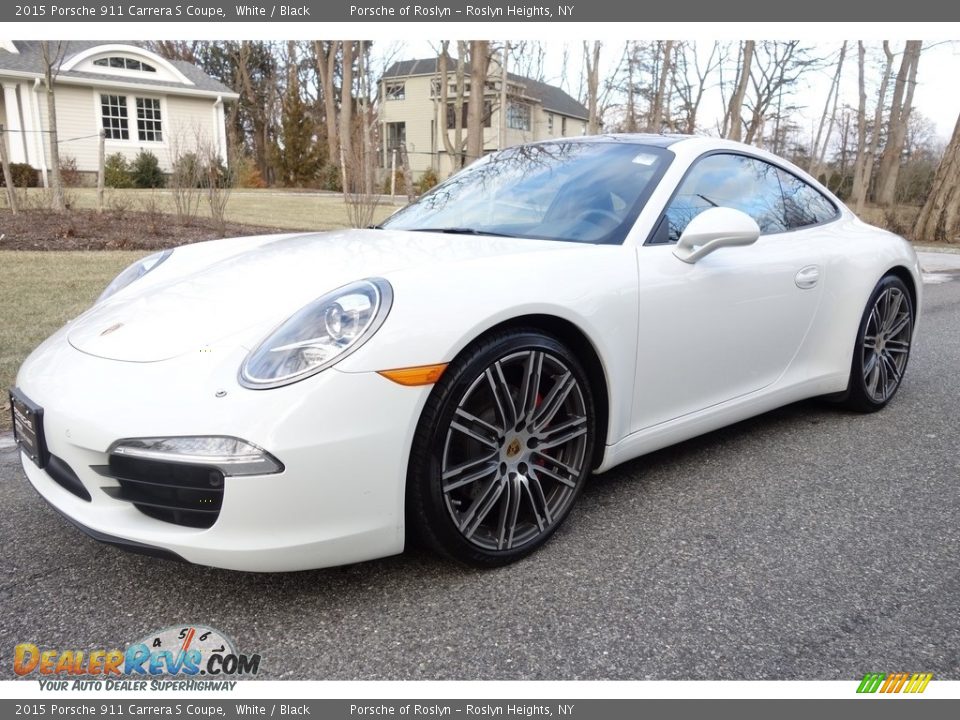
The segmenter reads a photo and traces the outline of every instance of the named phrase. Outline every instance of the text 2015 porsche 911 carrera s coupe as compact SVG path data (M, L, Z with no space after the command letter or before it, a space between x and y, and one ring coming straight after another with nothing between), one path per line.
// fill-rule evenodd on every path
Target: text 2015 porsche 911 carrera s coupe
M515 147L479 160L376 228L211 241L160 252L130 266L109 285L94 306L49 338L25 360L11 393L15 430L28 480L50 504L92 536L124 547L223 568L280 571L337 565L399 553L413 533L440 553L486 567L516 560L542 545L567 517L589 475L659 448L804 398L828 395L860 411L878 410L895 395L907 366L922 290L916 254L902 238L863 223L823 186L787 161L741 144L707 138L638 135L573 138Z

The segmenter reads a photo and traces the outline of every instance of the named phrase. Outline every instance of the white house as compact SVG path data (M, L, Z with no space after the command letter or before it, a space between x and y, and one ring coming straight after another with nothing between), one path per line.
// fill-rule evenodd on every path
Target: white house
M132 160L141 149L153 152L163 169L168 172L176 155L196 149L198 141L212 147L226 160L225 101L236 99L239 95L189 62L170 61L136 44L122 42L66 41L48 43L52 55L59 46L63 56L54 82L60 154L75 159L78 170L85 173L97 172L99 131L105 131L105 154L120 152ZM11 162L27 163L40 171L46 185L49 162L49 127L44 81L44 65L40 42L0 40L0 122L4 127Z
M389 158L393 149L406 148L411 169L417 176L430 168L444 176L452 170L452 162L447 153L442 134L447 132L452 142L456 118L453 102L456 92L453 62L448 73L448 108L440 108L441 91L438 59L433 58L394 62L385 72L380 82L380 113L383 158ZM507 104L502 133L500 99L502 75L499 67L493 61L484 90L484 114L483 149L487 152L530 141L583 135L586 131L588 110L561 88L511 73L507 77ZM469 78L470 66L466 63L466 97L470 98ZM462 121L465 127L466 110Z

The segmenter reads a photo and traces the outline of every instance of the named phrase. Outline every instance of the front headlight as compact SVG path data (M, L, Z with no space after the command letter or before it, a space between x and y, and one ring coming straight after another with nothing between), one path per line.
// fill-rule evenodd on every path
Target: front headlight
M318 298L292 316L275 330L248 355L241 368L239 382L249 389L265 389L283 386L311 376L340 361L356 350L374 334L386 318L392 303L392 288L386 280L375 278L352 283Z
M153 270L165 261L173 253L172 248L153 254L135 262L120 273L107 287L99 297L97 302L103 301Z

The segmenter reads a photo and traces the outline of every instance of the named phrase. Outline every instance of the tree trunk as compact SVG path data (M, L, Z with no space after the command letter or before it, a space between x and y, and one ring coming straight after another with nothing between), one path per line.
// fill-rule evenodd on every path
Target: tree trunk
M323 99L326 130L326 136L328 159L328 163L339 164L339 144L338 140L334 78L338 45L337 41L314 41L316 67Z
M470 59L471 63L470 82L470 97L468 106L467 139L467 151L468 161L472 162L482 157L484 148L484 139L483 135L485 95L489 57L489 41L470 41Z
M66 208L64 192L60 170L59 144L55 94L53 81L59 71L59 66L63 55L61 43L51 52L50 43L46 41L40 43L44 64L45 85L48 116L48 134L50 149L50 172L52 193L51 200L51 209L55 212L64 212Z
M809 168L810 174L817 179L823 167L826 153L836 116L837 104L837 99L839 95L839 87L848 41L844 41L840 51L837 67L827 98L819 124L812 151ZM826 127L826 138L822 137ZM832 113L831 110L831 99L832 101ZM823 142L821 147L821 138Z
M507 143L507 131L506 114L508 102L508 67L510 47L510 42L505 40L502 56L500 96L499 98L498 131L498 149L502 149L506 147Z
M856 213L861 213L863 209L873 173L873 169L879 143L883 112L894 56L889 47L889 41L883 41L883 48L886 59L885 67L878 95L877 103L875 108L872 132L869 146L864 156L862 183L858 186L854 186L852 196Z
M625 46L625 59L627 67L627 101L625 125L625 131L629 133L635 133L637 130L636 113L636 103L635 98L636 90L634 78L635 60L635 45L628 41Z
M866 119L866 104L867 100L865 74L865 61L866 49L863 41L858 41L858 90L859 96L857 114L857 147L853 175L851 195L852 200L862 199L865 195L866 181L864 174L866 166L866 150L867 144L866 132L867 128ZM859 206L856 211L860 211Z
M345 167L343 171L344 187L344 192L353 192L355 180L347 169L353 166L353 81L354 41L342 40L343 56L341 102L339 136L342 157L345 163Z
M740 74L728 107L724 124L727 138L736 141L740 141L742 137L742 107L746 93L750 76L752 60L754 51L755 41L749 40L744 42Z
M664 45L660 70L660 74L651 110L650 126L649 131L656 133L661 132L664 118L664 108L666 96L667 80L670 74L673 49L673 41L667 40Z
M896 81L888 126L887 141L882 155L876 194L876 199L879 205L891 205L895 201L897 180L901 163L901 157L907 132L920 54L922 47L922 41L907 41Z
M4 132L3 125L0 125L0 166L2 170L7 201L13 215L18 214L18 208L17 199L7 153L6 136Z
M583 45L585 66L587 77L587 96L588 116L587 135L598 135L600 125L598 112L599 96L599 61L601 45L601 41L594 41L592 51L588 42L584 41Z
M960 238L960 164L960 116L958 119L952 137L935 175L931 191L917 219L915 226L915 240L923 242L937 242L956 243Z

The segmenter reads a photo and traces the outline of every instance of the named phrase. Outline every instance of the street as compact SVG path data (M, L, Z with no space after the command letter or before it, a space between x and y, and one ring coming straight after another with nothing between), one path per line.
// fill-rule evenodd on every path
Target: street
M796 404L625 464L591 481L566 524L543 550L521 563L491 572L463 568L414 549L398 557L335 569L276 575L227 572L128 554L87 538L45 504L25 480L8 434L0 438L0 496L3 504L0 642L4 655L0 678L13 678L13 646L24 641L55 649L114 649L167 626L196 623L216 628L234 639L241 652L262 654L259 679L749 679L858 679L868 672L931 672L939 679L960 679L960 272L947 269L936 272L926 286L921 325L903 387L888 409L872 415L855 415L815 401Z

